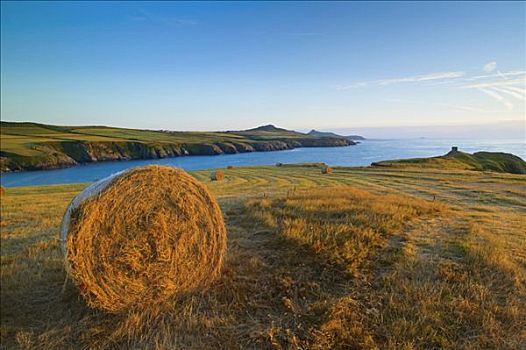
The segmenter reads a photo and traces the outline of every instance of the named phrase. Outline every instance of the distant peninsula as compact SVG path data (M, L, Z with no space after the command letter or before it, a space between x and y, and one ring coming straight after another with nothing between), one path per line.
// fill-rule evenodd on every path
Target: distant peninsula
M526 162L521 158L513 154L500 152L486 152L482 151L471 154L465 152L459 151L457 147L452 147L451 151L442 156L426 158L418 158L395 160L389 160L372 163L372 167L412 168L434 168L444 170L465 170L488 171L517 174L526 174Z
M356 145L352 139L334 134L321 136L288 130L271 125L266 125L247 130L214 132L193 132L131 129L101 126L63 126L49 125L27 122L0 122L1 139L0 156L0 172L53 169L74 166L80 164L102 161L141 159L152 159L193 155L213 155L263 151L274 151L305 147L336 147Z
M355 135L350 135L346 136L335 134L337 133L329 132L324 132L313 129L307 134L316 137L341 137L354 141L366 140L363 136Z

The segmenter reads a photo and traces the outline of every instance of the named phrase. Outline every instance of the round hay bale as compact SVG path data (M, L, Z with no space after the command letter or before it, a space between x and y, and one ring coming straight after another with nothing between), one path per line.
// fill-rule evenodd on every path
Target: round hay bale
M210 179L213 181L222 181L224 178L224 172L221 170L217 170L213 172L212 172L210 176Z
M329 167L330 166L327 166L323 167L321 171L323 175L324 174L329 174L333 173L333 168Z
M216 201L204 185L182 170L170 167L146 166L115 174L90 186L72 200L61 223L61 242L65 257L66 270L90 306L114 313L128 309L132 306L156 303L176 294L191 292L205 287L219 276L226 248L226 231L221 211Z
M6 193L6 189L2 186L0 186L0 195L5 195Z

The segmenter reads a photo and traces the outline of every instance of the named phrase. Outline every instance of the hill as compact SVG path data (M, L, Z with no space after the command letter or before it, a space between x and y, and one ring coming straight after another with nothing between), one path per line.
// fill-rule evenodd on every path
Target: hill
M269 125L265 125L250 129L244 130L245 131L240 131L238 132L245 133L252 133L252 134L261 132L272 133L281 133L296 134L300 135L302 133L300 133L282 128L277 127L271 124L267 124Z
M502 172L516 174L526 174L526 162L518 156L509 153L493 152L478 152L471 154L459 151L454 147L450 152L443 156L427 158L419 158L396 160L390 160L372 163L372 166L380 166L400 168L435 168L447 170L466 170L489 171Z
M145 308L140 305L128 312L112 315L90 309L71 280L67 280L57 232L65 209L71 200L86 184L8 188L0 201L2 217L0 234L2 271L0 277L1 349L363 349L523 349L526 308L526 233L524 217L526 213L525 177L520 175L453 170L439 173L433 169L353 168L335 168L331 175L322 174L317 167L266 166L224 169L225 179L221 182L209 181L210 170L191 172L217 197L225 217L228 233L228 251L221 278L209 288ZM145 245L145 255L152 248Z
M343 137L353 141L360 140L365 140L364 136L354 135L343 136L332 132L324 132L313 129L307 134L309 135L317 137Z
M189 155L217 155L215 154L283 150L301 147L329 147L353 145L355 142L339 137L318 137L279 128L269 125L242 131L218 132L188 132L132 129L98 126L60 126L29 123L1 122L0 127L1 140L0 147L0 172L10 171L48 169L65 167L85 163L112 160L147 159L173 157Z

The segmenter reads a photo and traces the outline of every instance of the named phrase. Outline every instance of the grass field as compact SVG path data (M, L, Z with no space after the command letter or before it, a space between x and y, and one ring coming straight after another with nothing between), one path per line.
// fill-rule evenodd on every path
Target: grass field
M171 143L215 142L222 141L222 142L237 141L245 139L245 137L223 133L203 132L182 132L168 133L159 131L105 127L61 127L35 124L33 123L3 123L1 128L2 136L2 142L1 149L6 152L18 154L36 155L41 151L34 149L33 145L38 144L44 144L50 142L75 141L99 141L104 142L127 141L140 141L142 142Z
M321 174L319 167L279 166L225 169L225 180L211 183L208 170L193 172L194 176L206 183L219 200L228 228L228 253L221 279L208 290L178 298L145 310L138 307L125 314L109 315L88 308L71 282L66 282L58 242L58 226L67 204L86 184L9 188L1 201L1 348L41 349L46 348L143 348L166 349L180 348L343 349L355 348L374 349L526 349L526 177L522 175L457 170L453 171L379 168L335 168L333 174Z

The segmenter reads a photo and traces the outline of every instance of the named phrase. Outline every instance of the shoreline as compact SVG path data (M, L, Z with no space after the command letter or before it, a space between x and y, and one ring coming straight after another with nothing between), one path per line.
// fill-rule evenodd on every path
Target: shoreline
M8 174L28 172L49 171L64 169L100 163L133 161L169 159L190 157L211 156L216 156L231 155L247 153L260 153L275 152L306 148L331 148L356 146L362 142L355 142L348 144L329 145L321 146L317 145L313 146L291 146L287 145L288 148L260 149L254 148L248 151L227 152L207 153L198 153L192 154L187 152L180 154L173 154L164 156L162 155L156 154L156 156L146 157L140 157L136 158L132 157L124 157L112 159L108 158L98 159L89 161L70 163L59 163L55 165L47 166L43 166L36 168L32 168L7 170L0 169L0 174Z
M1 185L8 187L70 183L80 183L94 181L130 167L152 164L175 166L189 171L224 168L228 166L239 167L247 167L271 165L278 163L290 164L297 163L325 163L332 167L368 167L371 163L389 160L434 157L446 154L451 148L452 143L447 139L440 142L407 142L407 140L392 140L388 142L372 140L367 140L355 147L302 147L280 151L266 152L261 151L235 154L221 154L225 157L207 156L186 156L157 159L135 159L124 161L110 161L88 162L75 166L56 169L29 171L6 172L1 174ZM492 143L482 144L467 140L463 142L456 142L460 150L471 153L483 150L491 152L506 152L521 156L523 142L511 144Z

